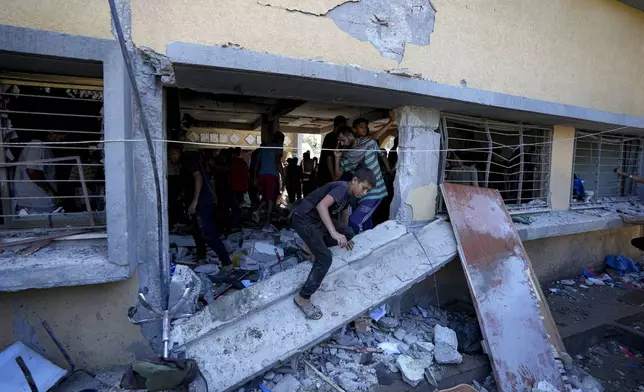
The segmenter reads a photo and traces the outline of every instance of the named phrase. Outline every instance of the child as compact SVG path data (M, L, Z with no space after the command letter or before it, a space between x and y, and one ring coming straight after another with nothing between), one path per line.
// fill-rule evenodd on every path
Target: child
M318 320L323 316L321 310L310 302L310 297L320 286L332 263L332 255L328 247L337 245L343 248L352 249L354 244L350 241L353 233L351 229L345 225L338 222L333 222L331 216L335 215L346 209L352 199L358 199L366 195L376 184L376 179L374 173L365 167L357 170L350 181L338 181L328 183L314 191L301 202L295 210L291 218L291 225L306 244L311 252L315 257L309 276L298 294L294 298L295 303L304 313L307 319Z

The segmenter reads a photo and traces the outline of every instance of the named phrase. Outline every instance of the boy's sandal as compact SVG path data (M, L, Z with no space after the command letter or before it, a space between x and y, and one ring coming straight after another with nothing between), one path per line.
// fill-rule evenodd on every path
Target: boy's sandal
M312 320L318 320L322 318L323 314L319 307L316 306L309 302L309 303L305 305L300 305L294 298L294 302L299 309L304 313L306 318Z

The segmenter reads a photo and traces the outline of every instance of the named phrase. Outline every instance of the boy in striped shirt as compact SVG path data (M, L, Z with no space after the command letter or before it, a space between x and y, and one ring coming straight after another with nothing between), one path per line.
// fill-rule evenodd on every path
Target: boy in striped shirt
M347 126L340 126L337 132L338 142L338 146L342 151L336 151L335 170L335 179L345 179L360 168L366 168L372 171L376 178L376 185L367 195L359 199L357 207L352 211L348 222L356 234L365 230L370 230L373 226L371 217L382 201L388 195L385 183L380 169L379 160L380 149L377 142L367 136L356 138L351 128Z

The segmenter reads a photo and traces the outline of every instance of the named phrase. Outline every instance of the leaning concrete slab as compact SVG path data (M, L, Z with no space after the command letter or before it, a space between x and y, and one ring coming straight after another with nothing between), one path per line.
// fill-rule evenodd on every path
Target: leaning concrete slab
M321 320L307 321L293 303L292 296L304 281L310 268L306 263L228 297L228 310L238 317L227 316L223 310L211 308L175 326L172 336L175 353L184 352L187 357L196 359L208 382L210 390L224 391L233 389L292 356L311 347L327 337L335 330L369 309L379 305L392 296L399 294L437 270L456 257L456 244L450 224L438 220L413 233L400 234L404 228L391 222L356 238L356 242L373 241L377 249L357 260L348 254L344 255L346 260L335 257L332 269L313 298L321 307L325 315ZM386 229L399 238L384 245L376 243L375 239L386 241L382 231ZM197 326L195 320L205 324Z
M236 321L252 312L259 311L271 304L285 297L294 295L306 279L312 265L307 262L273 276L262 282L228 296L223 297L190 318L180 320L173 325L171 339L172 345L181 346ZM329 271L330 274L350 263L363 259L380 247L399 238L408 232L406 228L393 221L387 221L376 228L354 238L354 248L350 252L336 247L332 249L334 256L334 261Z

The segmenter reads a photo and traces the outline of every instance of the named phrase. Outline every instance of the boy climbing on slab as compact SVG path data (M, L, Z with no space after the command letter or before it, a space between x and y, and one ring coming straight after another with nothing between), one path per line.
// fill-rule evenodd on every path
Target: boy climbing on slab
M294 302L303 312L308 319L317 320L321 318L323 314L319 307L312 304L310 299L320 286L332 263L332 254L328 247L337 246L351 250L353 246L352 238L353 232L346 224L333 221L332 217L337 215L348 207L351 201L365 196L376 184L375 174L367 168L362 168L353 173L351 181L339 181L327 183L310 194L298 205L291 218L291 226L298 234L315 257L309 276L299 292L294 298Z

